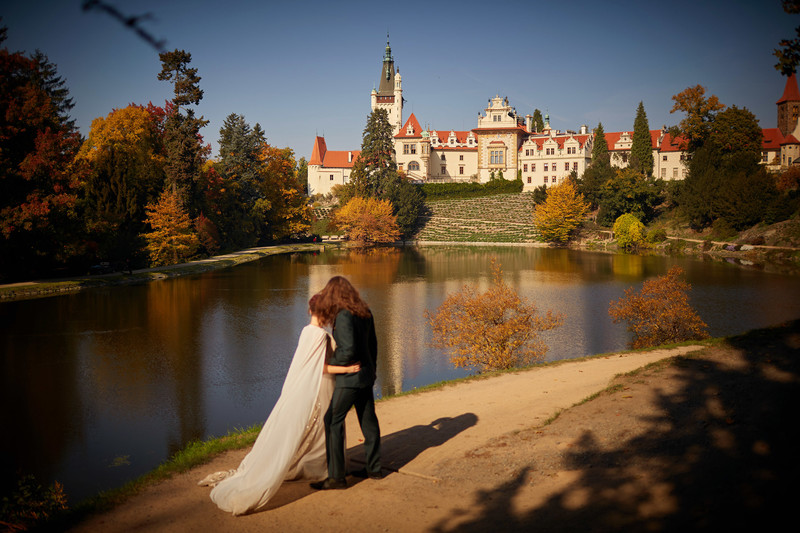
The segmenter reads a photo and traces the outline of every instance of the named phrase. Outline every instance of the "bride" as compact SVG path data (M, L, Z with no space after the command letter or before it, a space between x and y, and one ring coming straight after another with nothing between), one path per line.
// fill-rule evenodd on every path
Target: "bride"
M197 484L214 486L210 496L220 509L238 515L259 510L265 506L284 480L301 480L318 481L327 478L324 415L330 403L334 385L332 374L358 372L360 365L332 366L326 363L331 348L330 338L320 324L315 312L319 297L315 294L308 303L312 321L302 331L279 398L252 447L237 469L209 475Z

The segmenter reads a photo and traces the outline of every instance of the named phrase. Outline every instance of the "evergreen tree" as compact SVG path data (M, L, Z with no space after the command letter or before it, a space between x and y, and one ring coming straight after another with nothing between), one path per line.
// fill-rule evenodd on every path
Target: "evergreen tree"
M392 127L388 119L388 111L379 108L371 112L362 135L362 143L360 155L355 162L350 177L355 196L368 197L382 197L390 184L399 178L396 164L393 157L394 155Z
M600 204L602 188L608 181L614 177L615 173L614 169L610 166L610 158L608 150L608 146L601 123L600 122L594 132L594 137L592 151L592 161L578 181L577 179L577 189L589 203L592 208L596 207Z
M191 54L177 49L171 52L164 52L159 55L162 63L162 69L158 76L159 81L170 81L173 85L174 96L167 108L167 117L165 125L165 140L167 186L178 193L184 206L188 208L190 215L195 214L197 205L196 185L207 151L203 145L199 130L209 122L200 117L196 117L193 109L183 109L187 106L198 104L203 96L203 92L199 87L200 78L197 74L197 69L188 67L191 60Z
M360 155L355 162L350 176L351 182L346 185L343 196L349 199L354 197L375 198L390 200L402 234L406 236L411 234L424 202L424 195L412 184L402 179L398 172L394 157L394 140L386 109L376 109L369 116L362 137L362 143Z
M602 124L600 122L594 132L594 137L592 151L592 164L610 164L610 159L608 147Z
M652 142L649 129L649 125L643 104L644 103L640 101L634 122L634 130L629 167L647 176L652 176L654 163L652 148Z
M539 109L535 109L533 115L533 125L534 131L538 132L542 132L544 128L544 123L541 111Z
M602 188L597 221L602 225L611 226L618 217L627 213L632 214L638 219L646 223L650 221L655 216L656 208L663 200L663 182L643 175L635 170L630 168L618 170L613 178L605 183Z

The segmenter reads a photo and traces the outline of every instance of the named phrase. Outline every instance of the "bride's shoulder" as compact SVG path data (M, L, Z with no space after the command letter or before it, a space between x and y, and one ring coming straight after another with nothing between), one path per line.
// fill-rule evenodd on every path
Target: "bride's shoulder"
M311 324L307 324L302 330L302 334L313 335L327 335L327 331L323 328L319 326Z

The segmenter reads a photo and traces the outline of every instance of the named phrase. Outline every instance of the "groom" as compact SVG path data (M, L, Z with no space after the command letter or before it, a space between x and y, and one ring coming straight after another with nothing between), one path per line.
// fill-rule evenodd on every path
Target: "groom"
M341 365L360 364L360 371L356 373L337 374L331 404L324 418L326 434L326 452L328 464L328 480L310 485L314 488L324 490L346 488L344 426L346 416L351 407L355 406L364 441L367 468L352 474L377 479L382 477L380 458L380 429L374 406L373 387L376 378L377 342L373 317L370 309L347 279L337 276L332 278L320 293L321 322L328 324L333 323L333 338L337 344L329 365Z

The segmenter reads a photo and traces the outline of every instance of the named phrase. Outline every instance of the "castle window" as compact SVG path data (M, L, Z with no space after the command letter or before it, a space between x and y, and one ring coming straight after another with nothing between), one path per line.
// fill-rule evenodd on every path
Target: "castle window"
M464 166L460 166L459 169L459 174L462 175L464 174Z
M544 163L544 171L547 172L549 167L548 168L548 163Z
M334 180L334 175L332 174L330 174L330 179L331 181Z
M407 143L403 145L403 153L406 155L412 154L416 154L416 143Z
M459 160L462 161L464 160L464 156L463 155L459 155Z
M490 165L502 165L504 160L504 155L502 150L491 150L490 153Z
M529 175L527 178L527 183L529 183L529 185L532 181L532 179Z
M528 170L528 166L529 165L525 164L523 166L523 172L527 172Z
M577 162L573 162L573 171L576 171L577 173L578 167L578 162L576 161Z
M411 171L419 171L420 167L419 168L419 163L415 161L412 161L408 163L408 170Z
M531 165L531 171L534 172L536 171L536 164L534 163L532 164Z
M447 173L446 166L447 165L442 165L441 168L441 174L443 175Z
M546 175L544 178L544 184L548 184L548 178Z
M570 163L566 162L564 164L564 169L565 171L569 171L569 164Z

